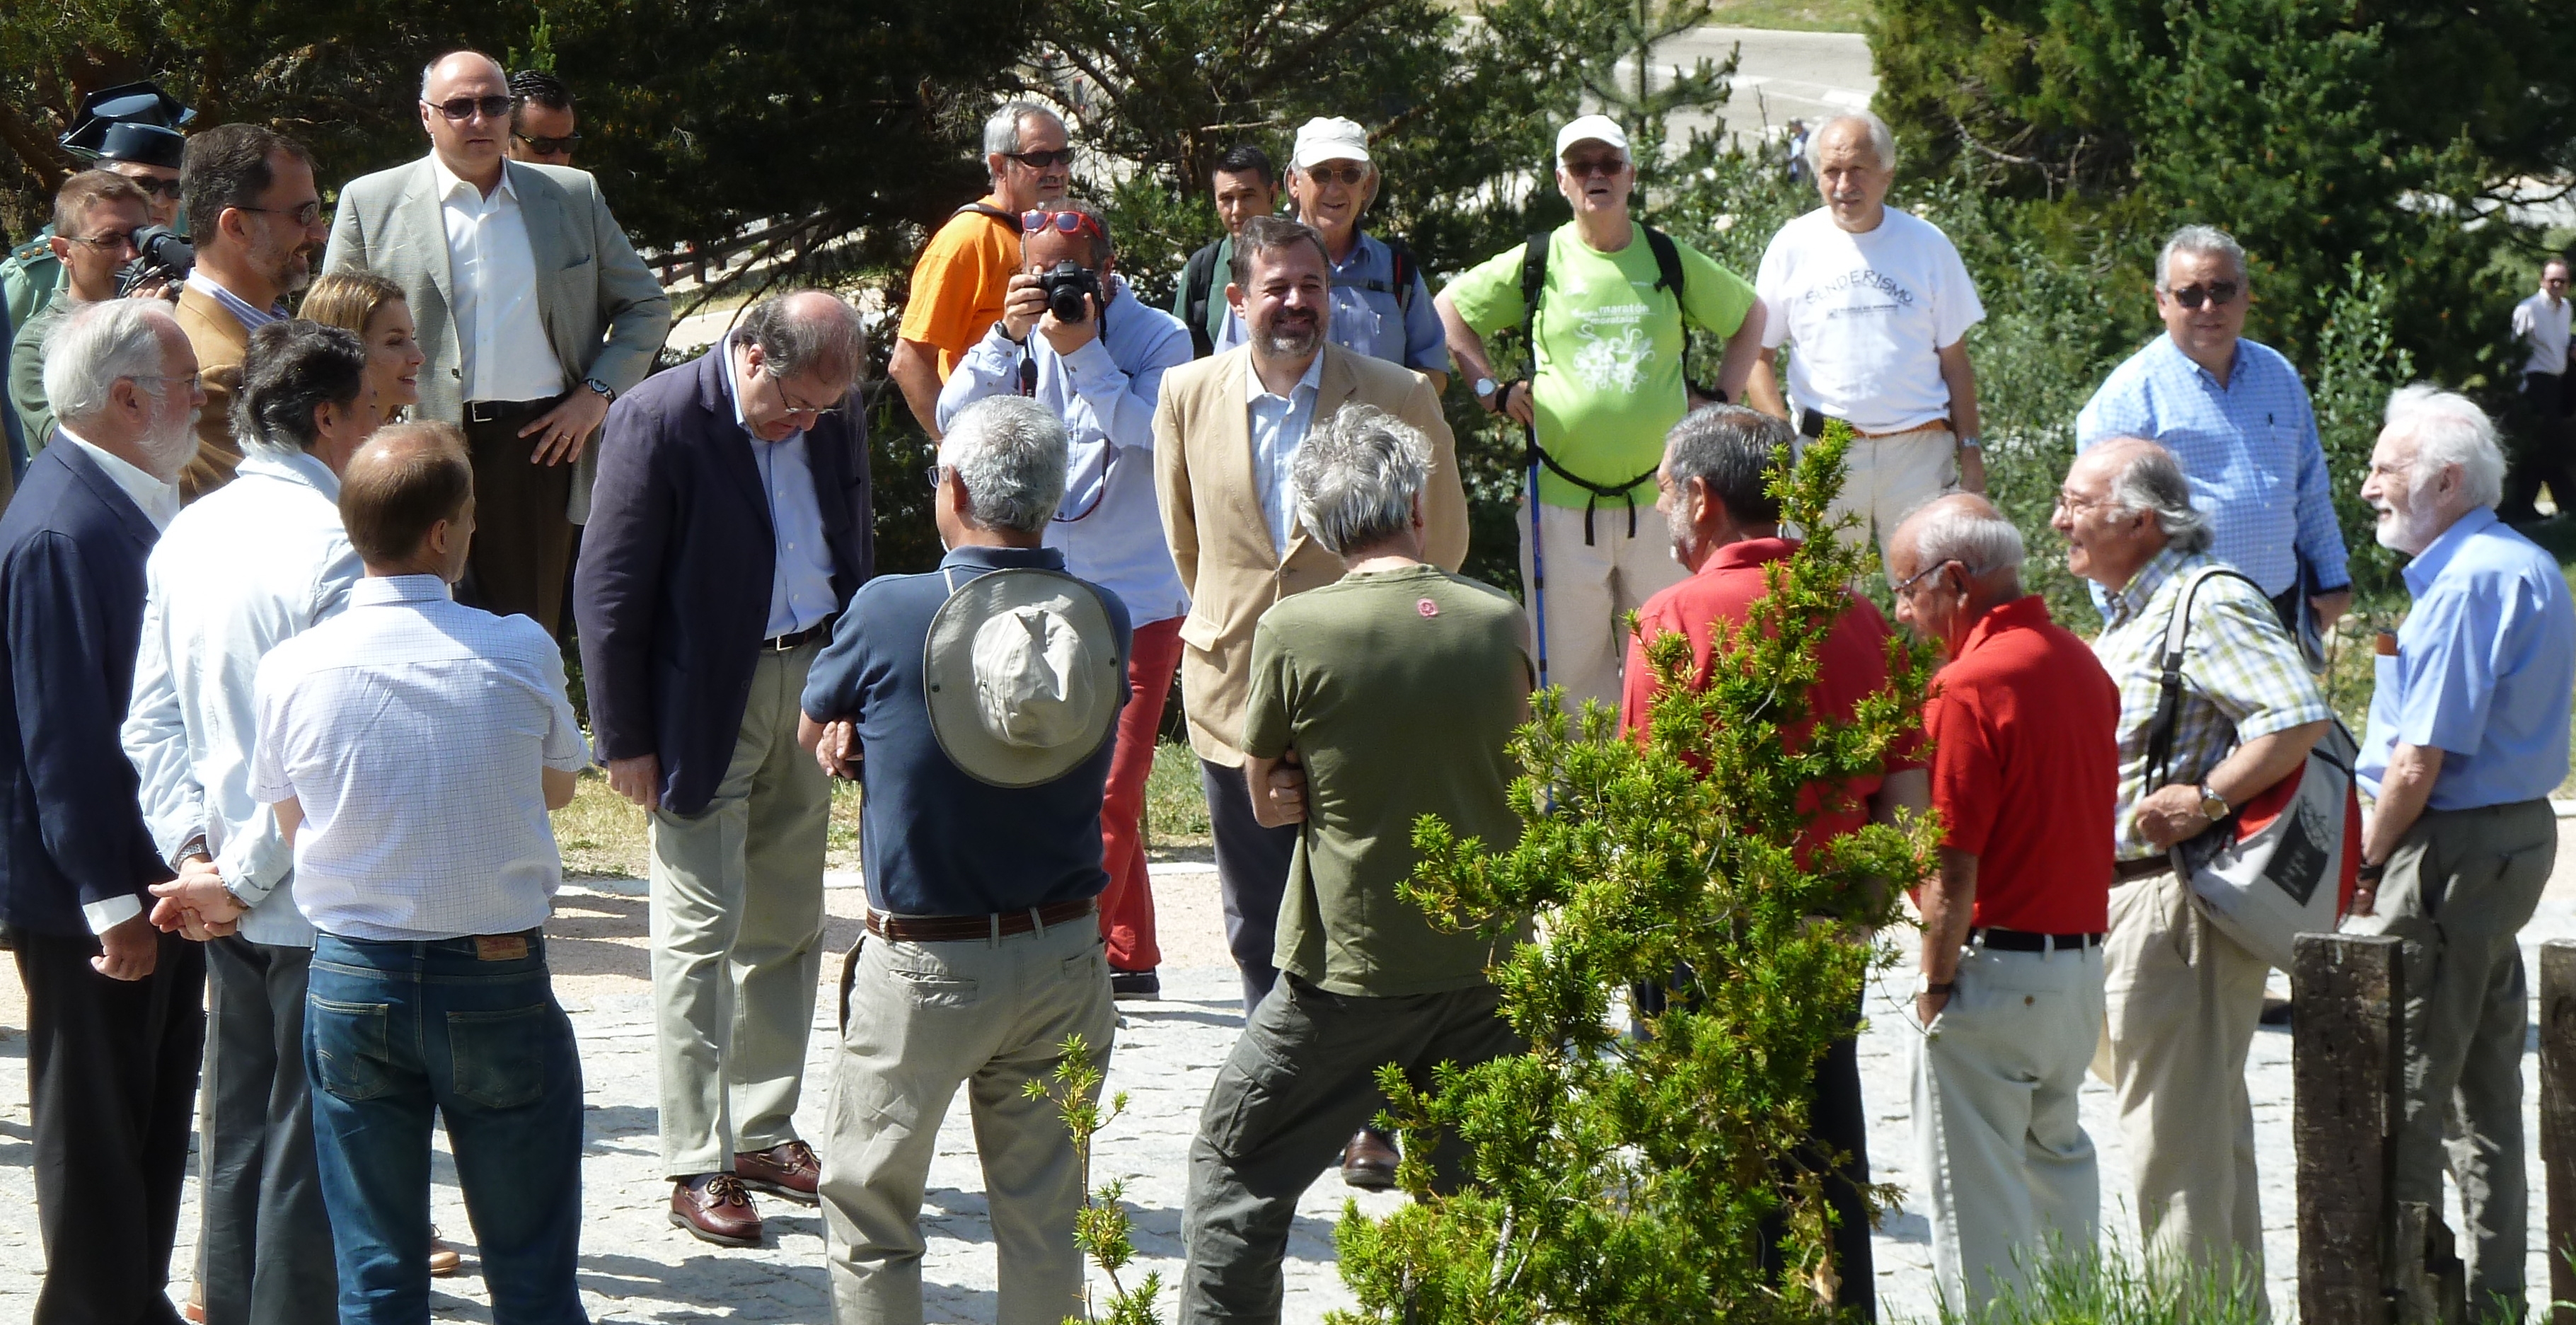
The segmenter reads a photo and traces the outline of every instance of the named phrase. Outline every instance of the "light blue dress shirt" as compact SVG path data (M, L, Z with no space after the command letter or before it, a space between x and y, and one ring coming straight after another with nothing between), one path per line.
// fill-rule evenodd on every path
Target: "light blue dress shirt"
M2079 414L2076 427L2079 453L2111 438L2136 437L2156 441L2173 453L2189 480L2195 506L2213 521L2212 558L2237 567L2275 598L2293 586L2300 557L2311 567L2320 592L2348 587L2350 577L2310 398L2292 366L2276 350L2241 337L2226 386L2185 354L2168 335L2161 335L2114 370Z
M2459 810L2545 798L2559 786L2569 769L2571 700L2576 700L2576 604L2553 557L2499 521L2490 507L2478 507L2459 519L2402 572L2414 604L2398 632L2398 655L2376 657L2377 681L2357 773L2376 796L2396 743L2440 749L2445 753L2428 804L2432 810Z
M775 562L766 637L774 638L819 626L832 616L838 605L832 586L833 566L810 466L805 430L800 429L776 443L760 439L748 426L736 384L737 342L726 342L727 370L721 376L737 423L748 437L767 499L774 540Z
M967 405L982 398L1017 393L1023 352L1036 366L1033 398L1065 423L1071 443L1067 489L1045 536L1045 546L1064 551L1068 572L1115 592L1138 627L1182 615L1189 606L1164 534L1155 485L1153 423L1163 373L1192 359L1192 343L1180 319L1135 299L1125 283L1113 275L1104 283L1108 296L1099 336L1065 356L1033 329L1024 348L997 322L959 361L941 393L937 413L943 431Z
M1290 463L1310 426L1319 390L1323 354L1319 351L1286 398L1268 393L1248 355L1243 366L1254 475L1272 535L1275 554L1283 559L1299 525L1296 499L1290 473Z
M1439 317L1425 279L1418 269L1411 274L1412 293L1402 302L1391 292L1363 288L1363 282L1393 285L1394 256L1383 242L1361 231L1349 257L1331 267L1329 339L1344 348L1423 372L1450 372L1452 365ZM1230 313L1213 344L1215 353L1246 343L1246 331L1241 318Z

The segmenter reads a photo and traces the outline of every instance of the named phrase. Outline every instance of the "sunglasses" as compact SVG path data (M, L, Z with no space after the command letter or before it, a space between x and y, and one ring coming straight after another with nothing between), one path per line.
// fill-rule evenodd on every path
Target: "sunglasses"
M150 197L162 197L177 201L181 196L181 182L173 178L167 180L144 176L120 176Z
M520 141L527 144L532 151L541 155L569 154L582 140L582 134L574 133L552 137L543 137L524 134L513 134Z
M1568 159L1562 164L1569 175L1579 179L1594 176L1614 177L1627 168L1627 161L1619 158L1599 158L1601 159L1578 160Z
M1097 222L1079 212L1035 209L1022 213L1021 222L1023 234L1038 234L1050 229L1069 235L1079 235L1087 233L1099 238L1106 238Z
M1034 170L1043 170L1070 165L1074 154L1071 148L1040 151L1005 153L1009 159Z
M1317 183L1338 183L1345 186L1356 186L1367 177L1368 167L1361 165L1336 166L1311 166L1303 168L1309 179Z
M2206 286L2192 285L2169 291L2172 298L2187 310L2199 310L2206 302L2214 306L2223 306L2235 300L2243 289L2237 282L2219 281L2210 283Z
M479 97L459 97L436 103L424 102L449 122L464 122L478 113L487 120L499 119L508 115L513 107L513 99L505 94Z

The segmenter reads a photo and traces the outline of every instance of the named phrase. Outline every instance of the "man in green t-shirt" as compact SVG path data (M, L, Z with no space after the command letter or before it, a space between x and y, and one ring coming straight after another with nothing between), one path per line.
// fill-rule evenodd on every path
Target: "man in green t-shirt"
M1422 499L1432 448L1418 431L1373 407L1350 405L1308 433L1291 464L1301 523L1345 564L1345 578L1273 605L1255 627L1244 744L1256 818L1269 827L1303 822L1278 925L1275 958L1282 977L1256 1010L1211 1090L1191 1152L1184 1216L1181 1323L1279 1318L1283 1258L1297 1199L1386 1101L1373 1076L1391 1062L1425 1087L1439 1062L1469 1066L1526 1049L1503 1020L1487 969L1528 932L1443 933L1396 890L1417 865L1412 825L1426 813L1496 849L1516 843L1521 828L1505 794L1515 769L1506 742L1526 715L1532 678L1524 616L1508 596L1424 561ZM1451 1142L1432 1160L1452 1180L1462 1155ZM1270 776L1282 765L1303 766L1304 783Z
M1451 352L1485 408L1531 427L1549 463L1536 476L1537 513L1522 529L1523 600L1537 605L1543 682L1563 687L1569 705L1591 698L1616 706L1626 643L1620 623L1649 597L1683 577L1653 516L1654 476L1668 431L1695 404L1684 381L1685 322L1726 338L1716 391L1726 400L1738 399L1760 348L1764 313L1751 285L1695 248L1648 232L1629 215L1635 171L1624 130L1606 117L1589 114L1568 124L1557 137L1558 185L1574 209L1574 220L1549 236L1535 335L1536 372L1527 382L1507 376L1489 361L1483 336L1524 324L1524 247L1515 247L1458 276L1436 298Z

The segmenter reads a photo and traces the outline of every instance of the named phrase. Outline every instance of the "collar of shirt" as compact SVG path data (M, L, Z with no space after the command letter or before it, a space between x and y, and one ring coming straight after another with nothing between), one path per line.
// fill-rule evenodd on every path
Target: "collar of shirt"
M446 581L435 575L417 574L378 576L371 572L350 589L350 607L386 606L451 600L451 588Z
M507 197L514 205L517 201L506 161L502 163L498 185L490 195L485 195L480 188L453 172L434 151L430 160L439 196L443 200L452 198L460 187L469 192L468 204L479 207L488 207L500 198Z
M2222 391L2227 391L2241 384L2246 358L2242 336L2232 344L2227 382L2224 386L2220 385L2216 376L2184 351L2169 332L2158 340L2171 366L2196 373L2213 387Z
M2479 506L2462 515L2404 568L2402 575L2411 597L2420 599L2425 596L2445 569L2470 538L2500 522L2491 506Z
M1246 402L1258 405L1264 401L1285 402L1293 406L1297 393L1304 393L1309 397L1319 391L1321 368L1324 355L1320 348L1301 377L1292 387L1289 396L1274 395L1267 390L1249 355L1245 359Z
M258 309L214 280L201 266L191 270L184 283L186 287L212 298L240 321L246 330L253 330L288 316L288 309L282 301L269 310Z
M319 459L306 452L280 453L260 448L246 450L236 474L246 476L262 476L310 487L336 504L340 490L339 478Z
M985 572L1018 568L1029 568L1060 571L1065 570L1066 562L1062 549L1045 547L1023 548L988 545L967 545L948 550L939 565L943 571L953 568Z
M1775 537L1741 539L1718 548L1703 565L1698 573L1703 574L1754 567L1784 559L1792 555L1800 545L1798 540Z
M82 438L58 422L55 429L58 436L79 446L152 522L156 529L164 529L177 514L181 503L177 485L163 480Z
M1964 659L1992 639L2008 630L2035 628L2049 624L2050 618L2044 599L2035 594L1998 604L1988 609L1971 628L1953 660Z
M2198 554L2188 554L2169 544L2143 565L2111 599L2111 612L2105 628L2119 627L2132 620L2152 602L2159 589L2183 569Z

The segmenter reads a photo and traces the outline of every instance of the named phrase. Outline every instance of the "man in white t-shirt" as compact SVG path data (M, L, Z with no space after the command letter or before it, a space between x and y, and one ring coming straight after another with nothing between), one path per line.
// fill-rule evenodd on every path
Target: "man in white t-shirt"
M2518 304L2512 313L2513 338L2526 349L2516 443L2498 515L2511 523L2538 518L2532 502L2545 481L2559 510L2576 509L2576 465L2571 465L2567 441L2569 399L2563 383L2576 351L2571 346L2570 268L2567 259L2552 257L2542 265L2539 291Z
M1766 309L1762 351L1747 386L1749 404L1791 420L1807 437L1820 436L1827 418L1846 419L1859 434L1849 454L1847 481L1830 513L1859 517L1858 536L1875 539L1885 560L1887 541L1906 513L1949 491L1984 492L1976 388L1962 337L1985 314L1971 279L1951 242L1936 226L1884 203L1897 164L1892 132L1873 114L1840 115L1819 126L1809 141L1809 160L1824 206L1784 225L1767 248L1754 282ZM1782 343L1793 343L1785 401L1775 372Z

